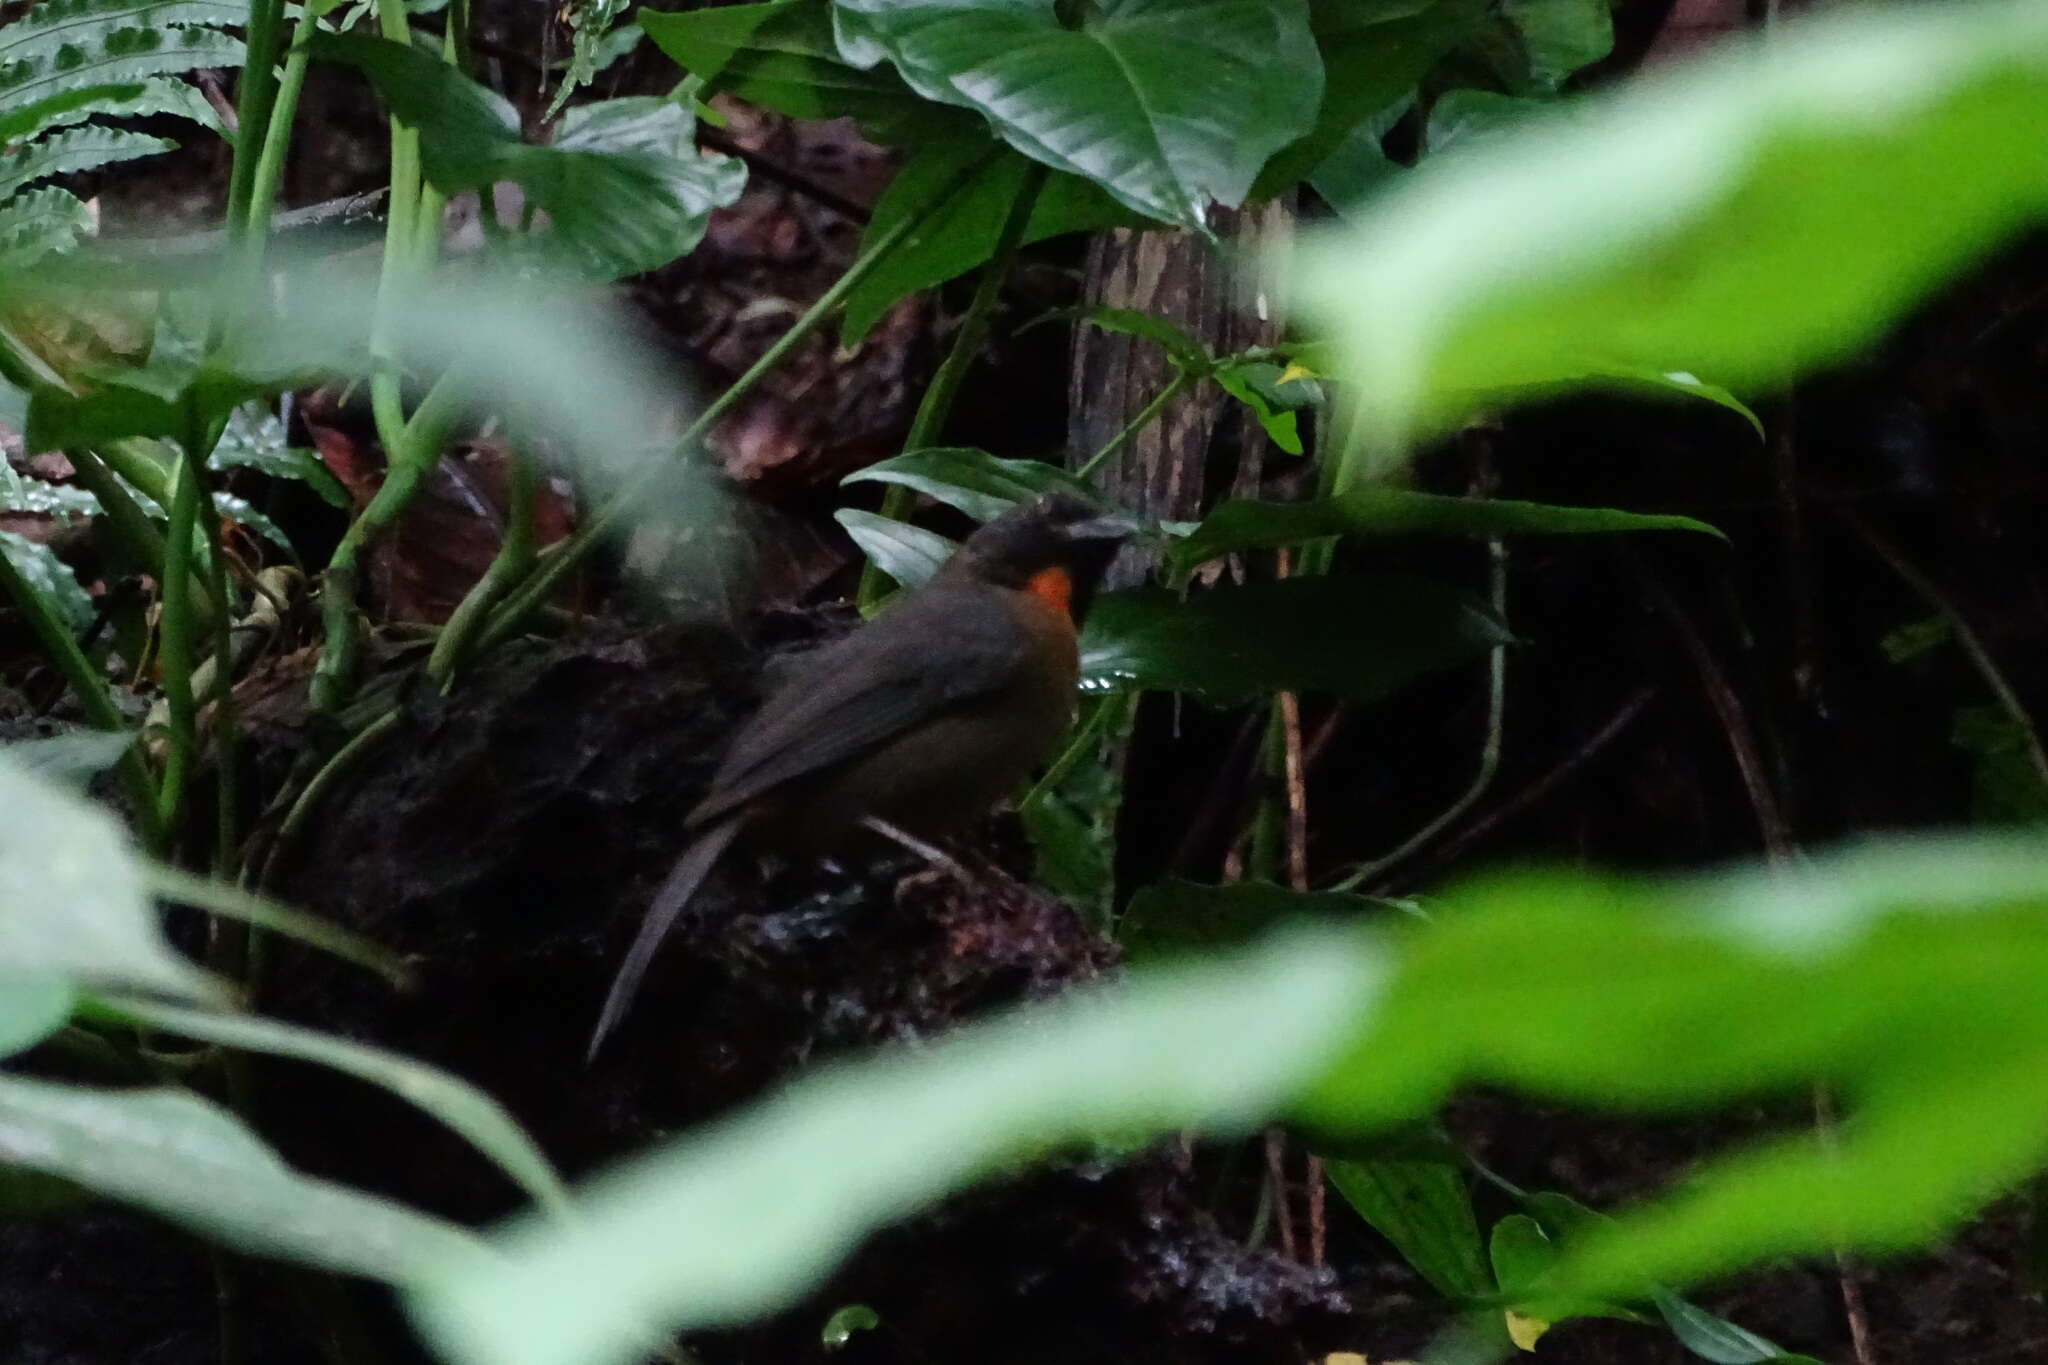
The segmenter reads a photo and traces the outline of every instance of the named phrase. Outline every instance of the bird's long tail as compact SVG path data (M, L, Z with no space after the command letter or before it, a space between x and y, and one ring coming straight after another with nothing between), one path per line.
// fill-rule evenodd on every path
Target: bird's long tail
M592 1060L624 1016L657 949L712 868L738 832L740 821L730 817L703 831L679 857L651 903L638 934L614 978L588 1048L586 1060Z

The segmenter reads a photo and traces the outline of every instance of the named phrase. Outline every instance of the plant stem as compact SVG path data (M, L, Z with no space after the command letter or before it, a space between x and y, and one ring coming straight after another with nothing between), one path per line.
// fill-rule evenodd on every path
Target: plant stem
M358 652L356 594L359 561L363 553L405 512L436 462L455 410L459 386L452 373L445 373L424 398L410 421L401 426L395 443L387 446L387 477L339 542L323 575L321 601L325 643L310 687L314 710L336 716L353 691Z
M1099 467L1119 451L1162 412L1167 405L1191 383L1191 376L1184 369L1120 431L1075 470L1076 477L1085 481Z
M698 441L837 308L876 266L917 230L988 164L994 153L961 170L925 210L894 225L875 240L836 282L793 324L791 328L691 423L676 444L688 459ZM538 557L536 569L488 616L474 650L480 652L503 641L547 599L559 582L585 560L608 532L630 511L640 505L651 488L674 468L673 462L651 458L619 493L571 536Z
M1478 766L1471 784L1452 804L1392 851L1373 861L1360 865L1331 889L1345 891L1373 882L1431 842L1482 798L1496 776L1502 752L1507 651L1506 644L1496 644L1490 652L1487 728ZM1507 555L1504 541L1489 540L1491 600L1496 615L1505 620Z
M426 664L428 677L445 692L465 662L469 644L476 639L478 625L504 594L528 572L534 560L534 506L538 477L533 461L520 451L508 448L506 454L510 475L510 495L506 526L500 548L480 580L470 589L447 622Z
M239 84L237 113L238 133L226 210L226 227L232 247L249 241L255 223L251 213L260 154L267 149L269 129L280 89L276 66L280 45L284 6L283 0L251 0L245 32L245 62Z
M155 525L106 462L94 450L76 446L64 452L72 465L78 482L93 494L118 539L135 564L153 568L164 561L164 542Z
M1031 160L1007 213L988 264L982 270L976 289L946 357L923 396L903 444L906 452L930 446L942 431L968 370L977 356L1023 240L1030 216L1048 176L1048 167ZM892 585L892 580L871 560L863 568L857 599L862 614L870 613ZM882 516L894 520L906 519L916 494L900 484L887 489L880 510Z
M247 231L250 242L260 244L268 238L285 159L291 143L297 105L309 62L308 43L317 30L317 20L308 10L301 10L276 90L276 97L253 176L247 215Z
M379 714L330 757L314 774L296 798L283 820L253 890L268 891L274 884L275 878L327 792L397 724L399 715L395 707Z
M195 710L192 677L195 661L192 602L196 577L192 557L201 489L189 463L175 472L169 508L169 523L159 590L161 596L159 657L163 689L169 712L169 737L163 779L159 794L159 814L168 831L176 831L196 741Z
M48 602L16 570L4 553L0 553L0 589L12 600L37 637L44 654L66 679L91 725L104 731L119 733L128 728L106 682ZM158 792L139 753L132 744L122 755L117 765L133 806L145 847L158 856L163 852L164 827L158 813Z

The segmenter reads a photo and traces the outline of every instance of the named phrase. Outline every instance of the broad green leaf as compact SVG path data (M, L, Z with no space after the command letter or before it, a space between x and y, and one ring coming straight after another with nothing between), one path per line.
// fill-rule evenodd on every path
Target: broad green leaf
M1324 165L1362 124L1391 105L1405 106L1414 96L1418 83L1455 46L1488 19L1488 0L1428 0L1424 3L1375 4L1368 0L1310 0L1311 25L1326 71L1321 102L1311 130L1274 156L1259 176L1253 198L1275 196Z
M839 509L834 515L871 563L904 588L915 588L930 578L958 546L954 541L916 526L856 509Z
M79 584L70 567L61 561L48 546L28 539L14 532L0 531L0 553L5 555L13 568L37 595L53 608L57 616L74 634L83 632L95 618L92 599Z
M68 983L56 980L14 979L0 984L0 1060L26 1050L64 1025L72 1010L75 992Z
M1406 96L1358 123L1317 163L1307 180L1310 186L1340 217L1349 218L1361 210L1368 200L1408 168L1386 155L1382 141L1393 125L1413 106Z
M887 143L925 141L919 133L933 126L932 107L913 93L892 71L859 69L841 62L828 7L817 0L771 0L767 3L735 5L671 13L642 10L636 20L667 56L710 88L725 91L750 104L798 118L818 120L854 116L868 135Z
M112 732L80 727L47 737L8 743L0 747L0 758L32 777L74 791L84 791L92 778L112 767L138 738L132 733Z
M844 346L856 345L888 309L905 296L966 273L989 261L1004 223L1025 179L1028 162L1014 151L993 143L986 130L963 114L942 121L924 138L878 200L862 236L863 251L908 218L929 214L903 242L881 258L847 297L840 338ZM1035 201L1022 240L1027 244L1061 235L1140 221L1092 182L1072 174L1054 173L1046 179ZM946 193L943 207L932 207Z
M1082 671L1085 681L1191 692L1219 706L1281 691L1326 692L1359 700L1376 700L1422 674L1454 666L1513 638L1477 598L1429 580L1391 574L1302 578L1242 585L1218 585L1183 601L1164 589L1144 588L1104 594L1092 607L1081 637Z
M865 1235L1018 1158L1111 1129L1131 1135L1190 1127L1224 1137L1281 1116L1324 1132L1375 1134L1410 1126L1459 1085L1482 1084L1625 1109L1713 1109L1733 1098L1826 1082L1854 1106L1830 1143L1809 1137L1695 1168L1678 1194L1617 1222L1547 1196L1529 1196L1531 1211L1572 1231L1550 1292L1568 1303L1714 1273L1761 1257L1894 1247L1941 1232L2036 1167L2048 1140L2048 1020L2048 842L2038 839L1921 840L1818 857L1800 868L1654 881L1568 869L1495 878L1445 893L1432 920L1394 933L1304 928L1198 966L1133 971L1129 980L962 1029L949 1038L808 1075L772 1098L593 1181L584 1225L560 1231L523 1216L499 1234L503 1266L439 1275L411 1296L413 1314L457 1365L605 1365L637 1350L636 1322L703 1328L775 1311L815 1284Z
M1471 144L1499 135L1549 111L1549 102L1480 89L1460 88L1445 93L1431 108L1423 140L1428 156L1440 156L1455 146Z
M1808 1357L1789 1355L1768 1340L1707 1312L1668 1291L1659 1289L1652 1296L1652 1300L1667 1325L1682 1345L1695 1354L1718 1365L1819 1365Z
M1088 1141L1104 1130L1151 1133L1188 1125L1217 1136L1248 1132L1322 1065L1330 1044L1373 1008L1378 970L1349 934L1301 930L1254 950L1202 966L1155 972L1114 989L1093 989L855 1064L816 1069L748 1111L613 1169L579 1192L580 1223L566 1229L518 1218L493 1239L507 1259L489 1272L439 1274L409 1295L409 1309L430 1340L457 1365L606 1365L636 1358L635 1322L680 1329L738 1321L793 1302L873 1230L1049 1145Z
M1233 359L1218 363L1210 375L1225 391L1247 407L1272 440L1287 454L1299 455L1304 452L1297 428L1296 410L1313 404L1321 395L1321 387L1312 380L1290 379L1283 385L1284 368L1267 360Z
M1331 536L1349 534L1386 536L1417 534L1485 536L1609 534L1667 530L1698 532L1726 540L1724 535L1709 524L1682 515L1633 513L1615 509L1572 507L1507 500L1438 495L1382 486L1366 486L1332 497L1294 503L1234 499L1220 504L1187 536L1173 541L1168 554L1176 569L1183 571L1230 552L1301 544Z
M1063 468L1041 461L1000 459L976 448L937 447L911 451L848 474L841 483L873 481L905 486L982 522L994 519L1015 504L1047 491L1060 490L1094 501L1096 496Z
M62 67L77 63L86 52L181 36L170 29L211 26L239 26L247 21L247 7L236 0L42 0L11 21L0 35L0 63L51 60ZM159 30L139 37L135 30Z
M1559 1254L1537 1220L1523 1213L1504 1217L1494 1225L1488 1240L1489 1260L1500 1291L1511 1300L1535 1286L1555 1265Z
M884 0L835 0L839 9L859 22L855 57L881 49L909 85L925 98L975 110L1016 150L1057 170L1087 177L1140 214L1205 231L1209 204L1241 204L1268 156L1311 128L1322 94L1322 65L1309 29L1306 0L1103 0L1085 9L1075 28L1063 28L1052 0L927 0L913 5Z
M1614 39L1609 0L1505 0L1503 11L1510 23L1522 34L1531 77L1539 87L1554 93L1571 74L1610 55Z
M1398 903L1344 892L1301 892L1269 882L1251 881L1215 886L1170 879L1138 889L1116 925L1116 938L1131 960L1136 961L1244 944L1291 920L1315 917L1346 923L1388 908L1398 908Z
M113 1015L151 1028L234 1048L307 1061L345 1073L397 1095L446 1125L486 1156L538 1203L559 1213L568 1207L568 1194L545 1155L495 1100L466 1081L426 1064L353 1041L272 1019L163 1005L133 997L98 996L93 1004Z
M600 102L571 111L554 146L535 146L520 139L517 112L502 98L421 50L376 38L323 34L312 41L314 56L357 67L376 85L397 118L419 131L423 172L437 188L452 194L506 180L518 182L551 220L550 234L563 261L606 278L639 273L673 260L699 241L711 208L734 202L744 183L744 167L730 158L694 152L692 113L683 103L643 96Z
M32 476L10 471L0 477L0 511L49 515L66 524L74 518L95 516L100 510L98 500L92 493L76 485L53 484Z
M1494 1289L1463 1174L1456 1166L1444 1161L1385 1160L1369 1162L1330 1160L1324 1164L1329 1179L1356 1212L1400 1251L1404 1259L1434 1288L1456 1303L1469 1303L1489 1297Z
M0 1164L58 1177L124 1203L133 1204L237 1249L343 1273L397 1282L419 1279L431 1268L476 1267L488 1261L488 1252L463 1229L384 1199L297 1174L229 1112L195 1095L179 1090L102 1091L0 1075Z
M2048 209L2048 144L2030 135L2048 116L2048 10L2029 2L1910 9L1848 7L1773 28L1768 44L1730 43L1709 59L1639 77L1619 93L1586 99L1452 156L1432 159L1376 200L1361 225L1304 251L1300 307L1346 345L1349 377L1372 399L1358 409L1361 438L1339 480L1346 489L1415 440L1460 421L1475 394L1505 394L1616 366L1711 375L1740 394L1774 387L1865 345L1926 291Z
M189 999L214 994L208 980L165 943L144 887L140 863L111 814L34 775L0 752L0 876L0 981L57 981L87 985L136 988Z

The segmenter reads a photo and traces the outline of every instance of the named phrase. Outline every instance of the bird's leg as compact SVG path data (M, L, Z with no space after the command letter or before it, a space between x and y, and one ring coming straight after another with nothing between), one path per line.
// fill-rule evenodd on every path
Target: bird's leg
M958 861L935 846L919 839L894 825L875 816L867 816L861 821L865 828L896 843L932 864L945 870L964 883L972 885L974 880Z

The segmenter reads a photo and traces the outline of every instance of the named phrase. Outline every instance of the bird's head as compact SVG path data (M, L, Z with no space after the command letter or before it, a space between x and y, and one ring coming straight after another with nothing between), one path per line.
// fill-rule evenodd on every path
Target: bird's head
M961 547L942 572L1028 592L1062 609L1079 625L1106 570L1121 546L1139 529L1131 519L1106 513L1075 495L1055 492L1022 503L981 527Z

